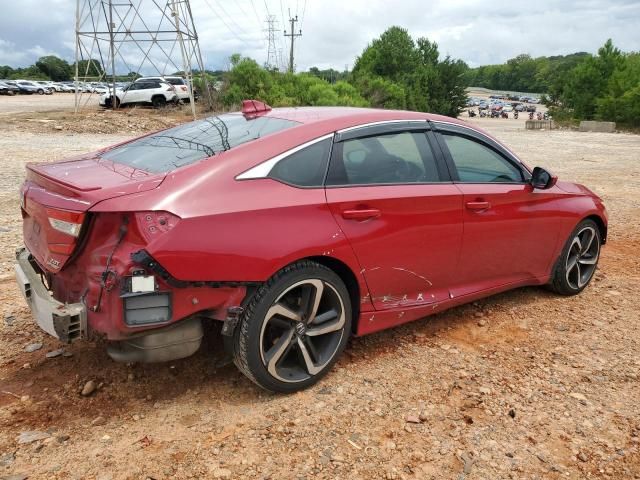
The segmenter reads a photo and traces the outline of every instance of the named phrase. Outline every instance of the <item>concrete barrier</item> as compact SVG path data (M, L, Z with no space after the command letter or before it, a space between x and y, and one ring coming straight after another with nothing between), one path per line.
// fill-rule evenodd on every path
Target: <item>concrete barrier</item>
M614 133L616 129L616 122L589 121L580 121L579 131L584 132L593 132L610 133Z
M553 120L527 120L525 123L525 129L551 129L555 128L555 124L554 124Z

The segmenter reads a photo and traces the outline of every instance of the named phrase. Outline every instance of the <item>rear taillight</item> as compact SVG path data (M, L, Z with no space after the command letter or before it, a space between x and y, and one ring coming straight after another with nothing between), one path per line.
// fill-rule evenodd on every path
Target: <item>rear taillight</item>
M80 233L85 215L85 213L52 209L46 209L47 215L51 227L58 231L77 238Z

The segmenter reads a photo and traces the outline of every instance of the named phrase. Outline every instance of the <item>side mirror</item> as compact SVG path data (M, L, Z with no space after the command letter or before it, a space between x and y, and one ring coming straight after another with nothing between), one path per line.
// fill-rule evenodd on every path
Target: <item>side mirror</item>
M556 183L558 178L543 168L541 167L536 167L533 169L532 176L530 182L534 189L549 189L553 187Z

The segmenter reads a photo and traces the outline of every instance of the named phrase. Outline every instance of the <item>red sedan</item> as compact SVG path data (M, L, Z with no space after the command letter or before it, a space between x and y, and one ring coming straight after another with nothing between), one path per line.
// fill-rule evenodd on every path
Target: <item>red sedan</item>
M542 168L529 169L513 152L479 129L453 118L414 112L343 108L303 108L273 109L259 102L246 101L242 112L206 118L62 162L29 164L21 195L25 247L17 252L16 277L39 326L64 342L100 336L110 341L108 352L116 360L128 362L166 361L191 355L200 347L204 324L219 324L228 350L239 369L260 386L273 391L291 392L314 384L332 367L351 335L363 335L430 315L460 304L524 285L546 285L562 295L578 294L592 279L607 232L607 216L600 198L582 185L561 181Z

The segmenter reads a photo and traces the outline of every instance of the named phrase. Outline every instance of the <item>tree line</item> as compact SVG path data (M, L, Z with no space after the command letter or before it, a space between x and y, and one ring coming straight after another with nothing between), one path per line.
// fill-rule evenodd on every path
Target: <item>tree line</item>
M482 87L502 91L541 93L556 119L594 119L614 121L630 127L640 127L640 52L623 53L609 40L594 55L584 52L555 56L534 58L526 54L519 55L502 64L470 68L462 61L447 56L441 58L437 44L426 38L413 39L406 29L394 26L372 41L357 58L351 72L313 67L302 73L284 73L262 67L255 60L235 54L230 57L229 71L206 71L210 83L221 81L223 85L215 95L221 107L230 108L239 105L242 99L257 98L275 106L330 105L406 109L457 116L466 103L465 86ZM75 65L55 56L44 56L27 68L0 67L0 78L18 78L62 81L74 79ZM82 60L78 66L80 73L97 79L105 74L98 60ZM141 76L134 71L126 75L117 76L117 80L133 80ZM197 87L201 87L195 71Z
M441 60L437 44L425 38L413 39L405 29L395 26L390 28L368 45L357 59L352 72L339 72L332 69L323 71L313 66L308 72L293 74L262 68L255 60L237 55L232 55L230 71L224 75L224 84L218 98L225 107L237 106L244 98L258 98L274 106L326 106L330 105L408 109L456 116L465 105L464 74L467 68L465 63L447 56Z
M640 53L636 52L624 53L614 46L610 38L598 51L596 55L583 52L562 56L543 57L533 58L528 55L520 55L500 65L490 65L469 69L465 73L465 82L468 86L483 87L495 90L544 93L545 103L550 107L555 118L563 120L595 120L614 121L624 126L640 127Z

